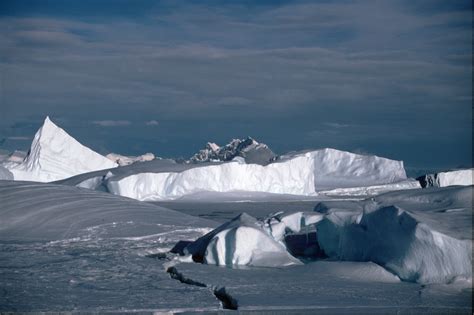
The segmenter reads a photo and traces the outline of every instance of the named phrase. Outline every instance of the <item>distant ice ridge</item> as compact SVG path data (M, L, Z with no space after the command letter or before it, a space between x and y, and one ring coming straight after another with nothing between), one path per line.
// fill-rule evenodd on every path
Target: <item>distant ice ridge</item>
M435 173L436 174L428 174L417 178L423 188L430 187L444 187L457 185L466 186L473 185L474 169L466 169Z
M107 158L116 163L120 166L124 166L139 162L151 161L155 159L155 157L153 153L146 153L142 155L138 156L126 156L114 153L111 153L106 155Z
M215 143L209 142L206 144L205 148L200 151L190 158L189 162L198 163L207 162L230 161L237 157L242 157L248 163L252 163L264 165L268 164L276 156L266 144L260 143L248 136L246 139L234 139L229 143L221 147Z
M323 191L340 188L362 187L380 185L375 191L398 189L419 188L419 184L415 181L408 181L402 162L374 156L365 156L333 149L324 149L315 151L303 152L283 156L276 161L264 166L256 164L248 164L236 161L211 165L207 164L202 166L192 167L178 171L162 171L150 169L150 172L142 171L136 174L126 176L112 177L107 181L107 190L115 194L141 200L162 200L175 199L202 192L225 192L246 191L267 193L301 195L309 196L314 195L319 191Z
M8 169L13 175L15 180L27 180L45 182L59 180L83 173L104 169L113 168L118 166L116 163L82 145L62 129L56 126L47 116L43 125L37 132L34 138L29 152L22 162L18 163L12 161L4 163L4 167Z

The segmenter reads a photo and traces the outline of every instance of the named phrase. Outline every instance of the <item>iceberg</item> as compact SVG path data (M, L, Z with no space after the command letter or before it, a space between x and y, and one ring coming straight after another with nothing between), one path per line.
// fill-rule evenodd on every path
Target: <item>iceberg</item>
M350 261L372 261L384 267L406 281L422 283L449 283L459 278L472 279L472 187L455 188L455 189L399 191L387 193L367 200L356 206L351 202L336 202L331 206L331 202L317 206L316 210L324 212L325 216L316 226L319 245L326 255L335 259Z
M314 174L314 186L316 191L329 190L339 188L349 188L380 185L401 182L407 179L403 161L393 160L373 155L362 155L330 148L326 148L307 152L310 157ZM281 157L281 159L292 158L296 154L291 154Z
M264 231L259 222L253 217L245 213L243 213L230 221L224 224L190 244L184 249L184 253L191 255L194 261L201 262L206 264L226 266L246 266L273 267L294 265L301 264L299 260L290 255L286 250L285 246L276 241Z
M54 181L64 179L78 174L117 167L116 163L84 146L55 124L47 116L42 126L37 132L32 142L31 147L26 157L19 163L5 163L4 167L8 169L13 175L15 180L26 180L44 182Z
M188 164L180 170L164 170L152 169L125 176L111 177L106 184L108 191L115 194L141 200L172 200L199 193L206 192L228 193L239 191L307 196L312 196L329 189L359 187L355 194L361 195L364 193L386 191L396 189L419 188L419 184L415 181L408 181L402 162L374 156L365 156L332 149L323 149L283 156L268 165L263 165L243 163L239 159L229 162L214 164ZM364 189L363 186L372 186L372 189ZM347 193L343 191L339 194Z
M464 169L460 170L457 170L424 175L417 178L423 188L432 187L442 187L453 186L457 185L466 186L473 185L474 169Z
M201 150L190 158L188 162L197 163L207 162L230 161L237 157L243 158L247 163L251 163L265 165L271 162L276 156L266 144L260 143L248 136L246 139L234 139L229 143L221 147L215 143L209 142L206 144L205 148Z
M181 171L164 171L156 173L148 172L121 177L113 177L108 180L107 185L108 191L114 194L147 201L177 199L184 196L207 191L223 193L224 192L244 191L263 192L279 194L310 195L314 193L312 165L309 155L302 155L291 159L263 166L256 164L243 164L235 161L216 165L197 166L185 168Z

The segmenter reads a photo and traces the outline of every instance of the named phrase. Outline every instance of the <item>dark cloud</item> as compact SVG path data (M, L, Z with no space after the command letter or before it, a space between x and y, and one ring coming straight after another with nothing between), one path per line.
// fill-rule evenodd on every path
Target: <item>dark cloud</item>
M234 137L250 135L270 144L278 151L325 146L363 150L406 160L410 163L450 164L471 163L472 113L472 57L471 8L467 5L448 6L437 2L413 5L404 1L292 2L263 2L258 4L233 1L218 5L212 2L122 1L113 5L106 1L75 1L66 6L52 0L41 6L7 1L3 5L0 21L0 62L2 78L0 131L7 136L31 130L11 127L12 123L37 124L48 114L63 119L65 129L72 128L85 143L125 154L137 154L149 150L160 155L189 155L208 140L223 143ZM90 130L90 121L95 121L97 128L105 126L126 127L119 138L116 128L102 128L97 135ZM154 135L149 135L148 117L160 117ZM419 155L430 151L430 158ZM437 151L444 146L447 152Z

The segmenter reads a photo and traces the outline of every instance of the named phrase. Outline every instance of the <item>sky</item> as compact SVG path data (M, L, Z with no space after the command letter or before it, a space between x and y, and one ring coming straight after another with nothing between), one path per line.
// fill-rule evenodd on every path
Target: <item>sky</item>
M472 1L420 0L352 1L254 1L44 0L1 0L0 5L0 150L28 149L35 132L41 125L46 115L84 144L102 153L139 154L149 152L165 157L189 157L209 141L225 144L234 138L252 137L267 144L277 153L304 149L328 147L404 160L406 166L417 168L451 168L472 165Z

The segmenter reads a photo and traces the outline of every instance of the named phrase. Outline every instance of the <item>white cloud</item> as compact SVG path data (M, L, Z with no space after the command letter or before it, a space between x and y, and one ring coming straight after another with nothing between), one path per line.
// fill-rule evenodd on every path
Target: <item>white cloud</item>
M122 126L126 126L131 125L131 122L126 120L102 120L98 121L94 121L91 123L104 127L109 127Z
M149 120L151 121L147 121L145 124L148 126L155 126L159 125L159 122L155 120Z
M6 138L9 140L24 141L32 139L30 137L22 136L11 136Z

